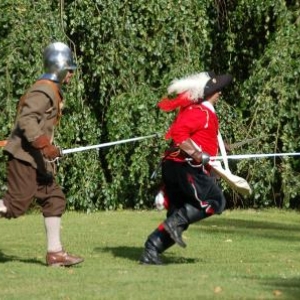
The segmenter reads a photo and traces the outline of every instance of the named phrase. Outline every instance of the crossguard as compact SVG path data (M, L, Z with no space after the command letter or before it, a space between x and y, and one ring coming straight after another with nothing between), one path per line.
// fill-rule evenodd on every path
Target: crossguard
M51 160L46 159L45 158L46 162L50 163L59 162L59 159L62 157L57 157Z

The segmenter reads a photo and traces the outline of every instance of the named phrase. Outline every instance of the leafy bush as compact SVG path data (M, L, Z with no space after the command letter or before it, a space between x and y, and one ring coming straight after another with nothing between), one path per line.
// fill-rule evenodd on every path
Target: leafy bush
M265 52L257 61L254 67L252 74L246 82L243 95L245 104L248 99L248 110L251 117L249 120L249 130L255 135L263 134L266 138L260 142L260 151L267 153L280 152L300 152L300 139L298 135L300 110L299 104L300 96L299 92L300 56L299 41L300 43L299 30L300 26L299 17L299 8L295 11L289 11L287 10L278 17L276 34L266 48ZM300 206L299 200L300 192L298 186L300 166L298 157L280 157L263 161L255 161L251 167L252 181L257 182L256 195L258 205L263 204L267 206L274 204L281 206L289 206L291 202L293 206Z

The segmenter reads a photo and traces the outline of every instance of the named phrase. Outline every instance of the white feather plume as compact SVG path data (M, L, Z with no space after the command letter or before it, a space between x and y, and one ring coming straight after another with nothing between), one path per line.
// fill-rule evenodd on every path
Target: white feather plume
M174 93L179 94L185 92L189 92L190 96L190 100L195 101L199 99L199 98L203 99L204 95L204 89L207 83L210 79L210 77L207 72L203 72L196 74L192 75L179 79L177 79L173 80L168 88L168 93L170 94Z

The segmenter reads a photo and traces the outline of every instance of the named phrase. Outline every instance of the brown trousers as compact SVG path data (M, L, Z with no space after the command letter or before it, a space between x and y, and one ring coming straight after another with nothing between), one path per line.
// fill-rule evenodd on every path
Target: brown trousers
M32 167L29 163L16 159L10 156L8 161L7 170L7 185L8 189L3 198L4 204L7 208L6 218L16 218L24 214L28 210L35 197L40 206L44 217L60 216L65 212L66 202L65 196L60 187L55 181L38 174L36 169Z

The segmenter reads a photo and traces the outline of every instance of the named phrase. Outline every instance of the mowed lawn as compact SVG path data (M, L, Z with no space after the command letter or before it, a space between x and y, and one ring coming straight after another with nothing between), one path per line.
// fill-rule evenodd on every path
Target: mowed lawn
M40 214L30 214L15 220L0 219L0 299L60 299L64 300L81 299L204 299L281 299L296 300L300 299L300 212L270 209L268 210L240 210L226 211L220 216L215 216L193 225L184 234L184 238L188 245L185 250L175 245L163 254L164 266L144 266L139 264L138 260L142 252L145 239L164 218L165 212L152 211L128 211L100 212L88 214L69 212L64 215L62 225L62 238L65 248L71 253L82 255L85 259L84 263L71 268L53 268L45 266L45 239L43 219Z

